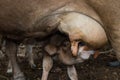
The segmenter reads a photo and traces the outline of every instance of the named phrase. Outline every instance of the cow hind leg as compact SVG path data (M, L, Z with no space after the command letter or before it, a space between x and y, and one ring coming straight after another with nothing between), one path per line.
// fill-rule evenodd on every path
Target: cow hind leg
M113 48L116 54L117 59L118 60L114 61L108 63L108 66L115 67L119 67L120 65L120 49L119 51L120 48L118 47L114 48L114 45Z
M9 74L13 72L12 70L12 66L11 61L10 59L8 63L7 73Z
M17 56L17 44L10 40L6 40L6 53L8 57L11 62L13 73L13 80L25 80L24 74L22 73L17 63L16 54Z
M108 65L114 67L120 66L120 27L116 27L119 26L120 26L120 24L118 24L114 26L110 29L112 30L108 30L112 32L108 32L110 33L109 37L110 35L110 41L114 51L116 54L116 56L118 60L117 61L109 62Z
M33 45L31 45L27 44L26 47L26 54L28 58L29 63L32 69L33 67L33 70L36 66L34 62L33 47Z

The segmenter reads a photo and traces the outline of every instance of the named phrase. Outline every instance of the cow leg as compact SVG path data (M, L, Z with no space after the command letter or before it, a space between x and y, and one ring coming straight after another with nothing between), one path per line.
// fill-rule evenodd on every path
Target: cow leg
M77 72L74 65L69 66L67 68L67 72L70 79L71 80L78 80L78 77Z
M5 48L5 40L1 40L0 38L1 42L0 40L0 57L1 59L4 58L5 54L4 56Z
M44 55L43 62L43 71L41 80L47 80L49 73L53 65L53 61L51 57L47 55Z
M35 68L36 66L34 62L33 49L33 45L27 44L26 47L26 52L30 66L32 67L30 68Z
M4 54L1 49L0 52L0 59L4 58L5 55Z
M16 54L17 56L17 44L13 42L10 40L6 40L6 53L8 57L11 62L13 73L13 80L25 80L24 76L19 67L17 63Z
M12 73L13 71L12 72L12 67L11 60L9 60L8 64L7 73Z
M118 44L120 44L119 41L118 43L116 43L116 46L114 42L113 44L113 48L116 54L116 56L118 60L116 61L110 62L109 61L108 66L115 67L119 67L120 65L120 46Z
M116 18L114 22L117 22L113 25L110 25L113 27L109 28L109 32L110 36L109 34L110 38L109 38L114 51L116 54L116 58L117 56L118 61L114 61L109 63L109 65L115 67L120 66L120 22L119 24L117 19Z

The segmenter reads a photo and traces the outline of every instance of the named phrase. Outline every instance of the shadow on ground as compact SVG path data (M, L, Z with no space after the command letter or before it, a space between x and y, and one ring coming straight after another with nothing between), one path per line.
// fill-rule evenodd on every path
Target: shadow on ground
M79 80L120 80L120 67L111 67L107 66L107 64L109 61L113 61L115 60L115 56L114 55L110 53L111 54L104 54L100 55L97 59L91 59L87 61L83 62L85 63L77 64L75 65L77 70ZM35 62L37 66L35 69L31 69L28 63L25 58L20 58L19 60L19 64L21 65L22 72L23 70L26 76L27 76L27 80L40 80L42 72L41 60L40 59L36 59ZM48 80L69 80L69 79L68 75L67 77L66 66L61 64L62 63L56 62L54 62L54 66L51 71L49 76ZM6 57L0 60L0 80L10 80L12 75L8 74L6 74L7 64L9 63L7 63L8 61Z

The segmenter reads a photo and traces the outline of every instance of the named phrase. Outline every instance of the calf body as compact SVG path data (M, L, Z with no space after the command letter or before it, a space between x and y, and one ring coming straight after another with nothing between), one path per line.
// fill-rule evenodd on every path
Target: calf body
M53 65L53 61L51 56L55 55L54 56L58 58L54 58L59 60L57 61L61 61L63 64L67 65L67 71L68 75L71 80L78 80L77 73L76 69L75 69L74 65L82 62L89 58L91 54L94 54L94 51L93 51L89 49L90 50L86 50L83 48L82 50L80 45L79 48L80 49L78 53L78 57L77 55L76 57L72 56L71 52L72 53L70 49L71 49L70 45L70 41L69 40L66 36L58 34L56 34L54 35L48 40L46 45L44 45L44 50L43 48L44 52L43 50L44 55L43 60L43 70L42 79L40 80L47 80L48 76L49 73ZM83 54L89 54L87 58L83 58L82 56L84 55L82 54L85 50L86 52ZM92 51L92 53L91 53L88 51ZM82 47L85 46L87 45L83 45Z

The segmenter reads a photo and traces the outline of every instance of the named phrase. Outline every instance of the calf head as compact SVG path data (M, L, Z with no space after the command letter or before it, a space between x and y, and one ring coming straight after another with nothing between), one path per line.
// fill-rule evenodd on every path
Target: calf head
M56 36L51 37L50 43L49 43L45 46L45 50L49 55L58 54L59 58L64 64L71 65L77 63L83 62L84 60L89 59L90 56L95 53L95 51L91 49L84 43L79 43L78 46L78 50L77 55L75 58L72 54L71 48L71 44L68 38L64 36L60 35L56 35L58 36L54 35ZM60 40L57 40L58 39Z
M82 62L90 58L91 55L93 55L93 56L97 54L97 51L90 48L89 49L89 45L88 47L85 43L79 43L78 45L78 49L77 56L74 56L70 53L72 53L71 49L71 45L70 41L64 41L63 45L59 48L58 52L60 55L64 55L61 57L64 57L66 60L67 57L71 58L68 60L73 59L74 59L74 62L78 62L76 63Z

